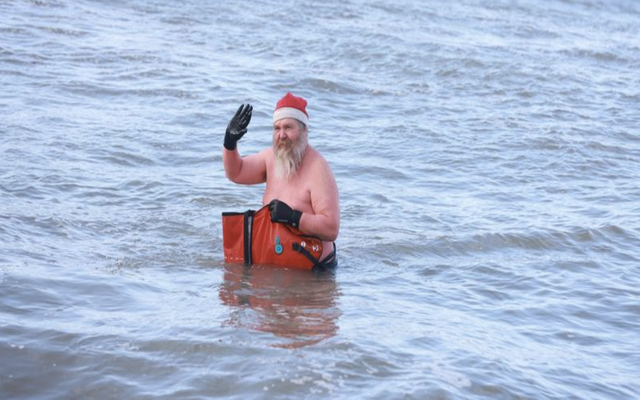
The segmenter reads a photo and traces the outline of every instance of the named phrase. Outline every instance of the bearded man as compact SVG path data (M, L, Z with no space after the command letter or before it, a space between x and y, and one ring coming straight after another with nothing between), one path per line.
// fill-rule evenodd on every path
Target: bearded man
M306 110L307 101L288 92L277 104L273 116L273 145L252 156L241 157L237 148L237 143L245 134L251 118L253 109L251 105L241 105L227 127L224 141L223 160L227 178L237 184L257 184L266 182L266 189L262 200L263 206L268 204L272 222L287 224L299 229L302 233L320 238L323 242L323 250L320 260L323 265L336 265L334 240L339 236L340 216L338 191L335 179L329 165L322 155L308 144L308 127L309 117Z

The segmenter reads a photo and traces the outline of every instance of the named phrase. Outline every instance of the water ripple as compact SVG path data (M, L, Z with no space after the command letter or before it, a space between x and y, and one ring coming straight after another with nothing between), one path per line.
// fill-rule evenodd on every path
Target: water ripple
M637 340L640 228L637 182L639 159L638 5L631 1L472 2L363 1L286 4L262 0L243 8L234 3L36 0L0 2L0 77L4 90L0 97L0 310L0 397L71 397L250 398L272 397L459 398L633 398L640 390L635 380L640 357ZM244 156L271 144L271 115L275 102L288 89L309 99L310 141L330 162L339 185L342 217L338 251L340 267L329 277L223 263L220 212L257 208L264 186L238 186L226 181L222 167L221 144L228 121L240 102L254 104L253 121L239 148Z

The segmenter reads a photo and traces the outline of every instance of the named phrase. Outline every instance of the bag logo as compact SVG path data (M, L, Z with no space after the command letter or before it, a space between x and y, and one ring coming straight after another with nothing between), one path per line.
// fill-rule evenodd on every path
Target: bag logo
M283 253L283 246L281 245L279 236L276 236L276 240L275 251L278 255Z

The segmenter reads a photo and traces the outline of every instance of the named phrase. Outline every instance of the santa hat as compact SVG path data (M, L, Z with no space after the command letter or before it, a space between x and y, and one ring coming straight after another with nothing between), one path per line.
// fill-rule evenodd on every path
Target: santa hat
M309 117L306 110L307 101L300 97L295 96L288 92L283 98L278 101L273 116L273 122L286 118L293 118L307 125L308 125Z

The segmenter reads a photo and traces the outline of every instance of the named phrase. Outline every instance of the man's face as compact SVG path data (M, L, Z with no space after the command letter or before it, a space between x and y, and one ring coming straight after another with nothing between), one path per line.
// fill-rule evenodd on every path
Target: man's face
M307 147L307 131L305 126L294 119L287 118L276 121L274 124L273 148L274 152L276 172L279 176L287 179L294 176L301 164L304 153Z
M300 124L294 119L290 118L287 118L276 121L274 124L274 131L273 144L275 149L290 150L299 140L303 133L303 129Z

